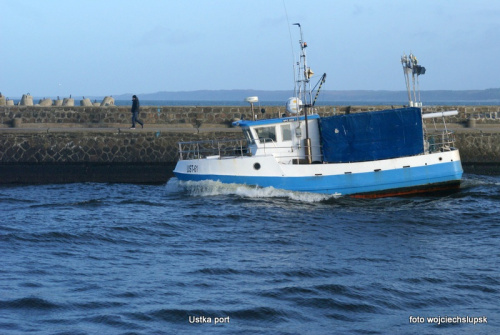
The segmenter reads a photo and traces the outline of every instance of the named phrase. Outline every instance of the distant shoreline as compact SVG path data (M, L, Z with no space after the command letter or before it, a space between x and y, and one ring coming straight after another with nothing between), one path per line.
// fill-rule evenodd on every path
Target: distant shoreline
M289 98L293 96L293 91L287 90L268 91L264 90L239 90L209 90L145 93L138 92L115 95L111 95L115 100L116 105L122 106L131 105L131 97L134 93L139 97L142 106L180 106L184 105L193 106L248 106L244 99L250 96L257 96L259 100L258 106L283 106ZM400 106L408 104L408 95L406 91L368 90L322 90L319 95L316 105L323 106L329 105L338 106L391 105ZM482 90L437 90L421 91L420 96L424 105L431 106L447 105L456 106L460 105L467 106L495 106L500 105L500 87ZM101 101L105 96L84 95L92 101ZM83 100L83 96L71 95L75 100L75 105L79 106L79 100ZM44 97L33 95L33 100L35 104ZM16 103L22 97L10 97ZM57 98L50 96L45 96L49 98Z
M141 106L239 106L250 106L246 101L221 101L199 100L195 101L191 100L187 101L179 100L141 100ZM407 105L408 101L324 101L318 101L315 105L320 106L399 106ZM500 105L500 100L496 101L439 101L423 102L424 106L496 106ZM257 104L256 107L277 106L285 106L286 100L284 101L263 101ZM115 100L115 106L127 106L131 105L130 100Z

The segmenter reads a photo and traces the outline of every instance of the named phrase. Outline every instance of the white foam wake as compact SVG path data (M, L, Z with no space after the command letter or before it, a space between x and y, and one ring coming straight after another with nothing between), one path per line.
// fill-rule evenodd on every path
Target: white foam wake
M212 181L180 181L176 178L171 178L167 184L167 190L171 192L186 191L192 196L206 196L229 195L234 195L247 198L287 198L298 201L305 202L319 202L334 198L340 197L340 195L323 194L315 193L290 191L281 189L277 189L273 187L265 187L265 188L240 184L228 184Z

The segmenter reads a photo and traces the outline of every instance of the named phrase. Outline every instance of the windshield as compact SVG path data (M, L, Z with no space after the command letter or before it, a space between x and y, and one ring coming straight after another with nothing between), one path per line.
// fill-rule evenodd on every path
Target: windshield
M255 132L256 132L258 137L261 142L275 142L276 140L276 127L274 126L269 127L268 125L268 127L264 127L254 128Z
M249 128L245 128L243 129L243 133L245 137L245 139L249 142L247 143L253 144L255 142L252 136L252 134Z

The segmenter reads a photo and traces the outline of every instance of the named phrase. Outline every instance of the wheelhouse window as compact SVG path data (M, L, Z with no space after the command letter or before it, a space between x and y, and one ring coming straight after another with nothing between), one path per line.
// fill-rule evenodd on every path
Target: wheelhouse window
M292 139L292 135L291 128L290 124L280 125L281 131L281 135L282 141L291 141Z
M255 131L258 137L261 142L276 142L276 128L277 127L274 126L270 127L264 127L254 128Z
M251 132L249 128L244 128L243 131L243 133L245 137L248 142L248 143L253 144L255 143L254 139Z

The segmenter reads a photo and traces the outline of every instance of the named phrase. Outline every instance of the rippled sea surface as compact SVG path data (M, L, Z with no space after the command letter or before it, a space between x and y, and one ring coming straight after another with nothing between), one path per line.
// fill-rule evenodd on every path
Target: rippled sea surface
M391 334L500 334L500 178L468 174L459 192L439 197L430 196L358 200L210 183L180 184L174 177L165 185L97 184L73 184L0 187L1 220L0 229L0 334Z

